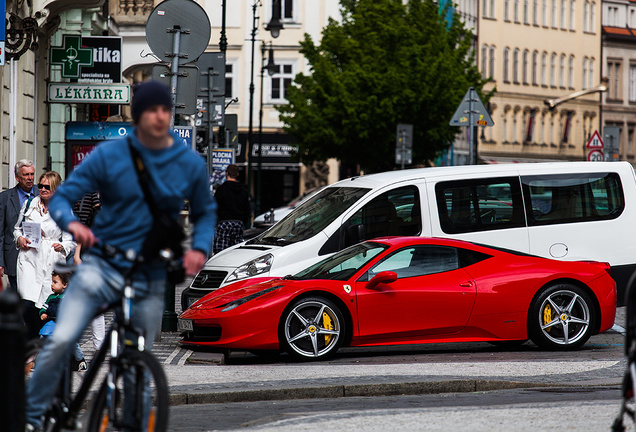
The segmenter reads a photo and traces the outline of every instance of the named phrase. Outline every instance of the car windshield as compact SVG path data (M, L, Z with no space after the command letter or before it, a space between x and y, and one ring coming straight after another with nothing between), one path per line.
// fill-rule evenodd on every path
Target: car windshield
M350 247L338 253L315 264L293 276L287 276L288 279L300 280L317 279L347 280L353 276L356 272L384 250L390 246L372 242L365 242Z
M288 215L262 235L247 243L250 244L263 244L284 245L299 242L310 238L320 232L369 191L369 189L363 188L342 187L334 188L325 189L301 204Z

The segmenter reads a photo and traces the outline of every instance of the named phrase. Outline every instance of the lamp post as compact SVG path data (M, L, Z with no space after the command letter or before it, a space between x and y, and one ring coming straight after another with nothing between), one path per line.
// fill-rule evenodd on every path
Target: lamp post
M251 190L252 178L252 162L251 157L253 145L253 126L254 82L254 58L256 35L258 28L257 24L259 18L257 15L257 7L261 5L260 0L256 0L253 5L253 25L251 35L251 67L250 74L249 97L249 113L248 136L248 151L247 158L248 162L247 169L247 183L248 191ZM282 28L282 24L280 20L280 4L279 0L274 0L273 7L272 19L265 29L270 31L273 38L277 38Z
M262 151L263 137L262 133L263 113L263 94L264 90L263 80L265 70L271 76L277 72L278 67L274 61L274 55L273 46L270 42L269 48L269 52L267 64L263 65L265 58L265 54L267 50L266 43L263 42L261 48L261 60L260 83L260 99L259 122L259 141L257 155L257 159L258 169L256 187L256 201L255 206L257 214L261 212L261 181L262 159Z

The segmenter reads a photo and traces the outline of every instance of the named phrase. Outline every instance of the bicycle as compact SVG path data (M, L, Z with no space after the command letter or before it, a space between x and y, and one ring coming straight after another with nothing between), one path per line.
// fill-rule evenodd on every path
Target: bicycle
M78 390L73 394L73 381L70 362L64 370L60 386L51 406L44 415L43 430L47 432L56 432L63 429L76 430L81 428L79 417L84 404L97 378L98 372L109 354L107 373L97 392L89 418L87 432L112 430L149 431L163 432L167 430L169 403L169 396L166 377L161 365L153 355L145 350L145 334L131 324L131 308L134 295L132 276L137 266L143 261L142 257L135 255L133 251L125 252L111 245L99 245L105 257L112 258L120 256L133 264L124 274L124 287L120 305L112 304L97 313L100 314L115 309L115 318L100 349L95 355L81 382ZM37 366L37 354L44 344L37 340L30 343L25 351L25 375ZM62 265L58 270L70 271L69 266Z

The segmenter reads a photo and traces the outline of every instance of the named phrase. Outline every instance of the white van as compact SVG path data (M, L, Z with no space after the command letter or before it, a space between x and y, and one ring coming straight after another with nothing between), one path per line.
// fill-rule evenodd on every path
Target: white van
M210 291L235 281L254 276L283 276L296 273L330 254L363 240L386 236L405 235L449 237L501 247L550 258L569 260L590 260L610 262L612 275L617 282L619 303L623 301L625 288L636 267L636 174L628 162L560 162L556 163L509 164L427 168L389 172L346 179L331 185L304 202L286 217L256 238L222 251L211 258L182 295L183 308Z

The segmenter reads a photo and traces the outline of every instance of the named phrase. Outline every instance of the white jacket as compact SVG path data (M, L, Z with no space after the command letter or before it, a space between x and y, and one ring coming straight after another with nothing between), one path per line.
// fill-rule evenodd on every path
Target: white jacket
M14 230L14 236L17 246L17 239L23 235L22 226L22 221L39 223L42 231L42 237L39 249L31 248L27 250L20 250L18 256L16 277L17 276L18 291L23 299L34 301L37 308L41 308L50 294L52 295L51 284L53 264L60 261L64 262L67 256L76 245L70 234L61 230L50 216L50 212L46 211L38 195L32 201L25 215L26 201L23 205ZM60 243L64 249L64 253L56 252L53 247L54 243Z

